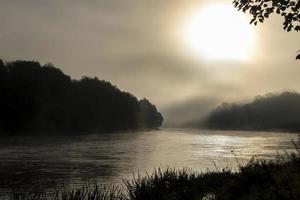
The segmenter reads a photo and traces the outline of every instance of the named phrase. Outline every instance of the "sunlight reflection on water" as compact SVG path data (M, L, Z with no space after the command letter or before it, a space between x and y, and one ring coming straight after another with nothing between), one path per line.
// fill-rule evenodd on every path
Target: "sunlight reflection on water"
M55 188L59 184L64 183L66 187L71 187L83 185L88 181L92 182L96 181L103 184L120 184L123 178L131 179L133 173L152 172L155 167L163 167L190 168L201 171L215 170L215 166L219 168L228 167L235 169L239 163L245 163L254 155L268 159L273 158L276 154L293 151L292 139L297 140L298 134L282 133L248 132L234 131L218 131L175 129L166 129L159 131L133 133L103 134L99 135L77 136L70 138L59 136L32 138L16 138L0 142L0 189L3 191L18 187L31 188L37 187L41 189L48 188Z

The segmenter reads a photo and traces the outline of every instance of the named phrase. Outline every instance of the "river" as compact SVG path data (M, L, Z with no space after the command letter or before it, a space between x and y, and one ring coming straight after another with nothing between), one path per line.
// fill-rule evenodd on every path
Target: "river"
M298 134L271 132L222 131L182 129L163 129L156 131L129 133L103 134L92 134L84 136L58 136L18 137L7 139L1 139L0 146L0 193L4 194L14 189L22 188L26 190L36 189L41 190L58 187L61 183L68 188L78 187L89 183L97 182L101 184L122 184L122 178L131 179L133 175L138 173L142 174L146 172L151 173L157 167L165 168L169 166L173 168L190 168L197 171L218 170L224 167L236 169L239 164L243 164L254 156L269 159L273 158L279 153L281 154L295 150L290 140L298 140Z

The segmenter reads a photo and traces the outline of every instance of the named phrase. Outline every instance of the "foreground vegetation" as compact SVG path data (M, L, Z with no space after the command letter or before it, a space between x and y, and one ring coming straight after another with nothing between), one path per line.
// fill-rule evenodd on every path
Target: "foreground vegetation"
M295 144L296 149L295 153L287 154L279 156L272 160L266 160L253 158L244 166L239 165L239 169L235 171L228 169L213 172L199 173L187 169L179 170L169 168L165 170L157 169L152 175L148 175L143 177L139 176L130 181L124 179L125 187L125 191L115 187L100 187L96 185L92 187L86 187L71 191L64 190L55 192L52 196L52 199L59 200L296 200L300 199L300 148ZM27 195L23 193L15 193L11 195L11 199L16 200L39 200L46 199L46 194L41 194Z

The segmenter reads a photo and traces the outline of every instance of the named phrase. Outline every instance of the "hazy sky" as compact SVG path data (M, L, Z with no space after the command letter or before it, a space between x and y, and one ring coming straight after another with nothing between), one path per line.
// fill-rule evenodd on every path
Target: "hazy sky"
M242 101L250 99L255 95L286 90L295 90L300 91L300 62L295 60L296 51L300 48L300 39L298 33L288 33L282 30L282 20L275 16L265 23L258 26L250 26L255 36L255 40L252 45L252 52L248 60L218 60L206 59L200 54L192 53L186 44L185 25L192 20L196 11L210 4L226 3L231 5L231 0L218 0L212 1L192 0L52 0L0 0L0 57L7 61L18 59L35 60L45 63L50 62L75 78L79 78L84 75L93 76L110 81L121 89L128 91L140 98L145 97L155 104L163 113L167 122L181 122L202 116L219 103L225 101ZM222 38L222 28L218 34Z

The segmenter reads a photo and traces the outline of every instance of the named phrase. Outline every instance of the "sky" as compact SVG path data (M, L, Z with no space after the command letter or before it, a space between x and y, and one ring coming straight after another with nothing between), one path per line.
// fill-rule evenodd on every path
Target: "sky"
M246 60L232 59L210 59L202 55L186 43L190 36L186 32L188 26L194 19L198 11L210 5L221 4L232 6L231 0L113 0L7 0L0 0L0 55L3 60L10 61L18 59L39 61L43 64L50 62L74 78L78 79L83 76L89 76L110 81L121 89L129 92L140 98L146 97L157 106L164 116L166 124L179 124L201 118L222 102L241 102L248 101L257 95L261 95L271 92L279 92L287 90L300 91L300 63L295 60L296 52L300 47L300 38L297 32L285 32L282 28L282 19L274 15L263 24L256 26L249 25L254 37L251 47L251 52ZM214 36L225 40L224 32L227 28L222 26L223 22L216 12L216 17L213 22L217 27ZM205 43L205 39L200 42Z

